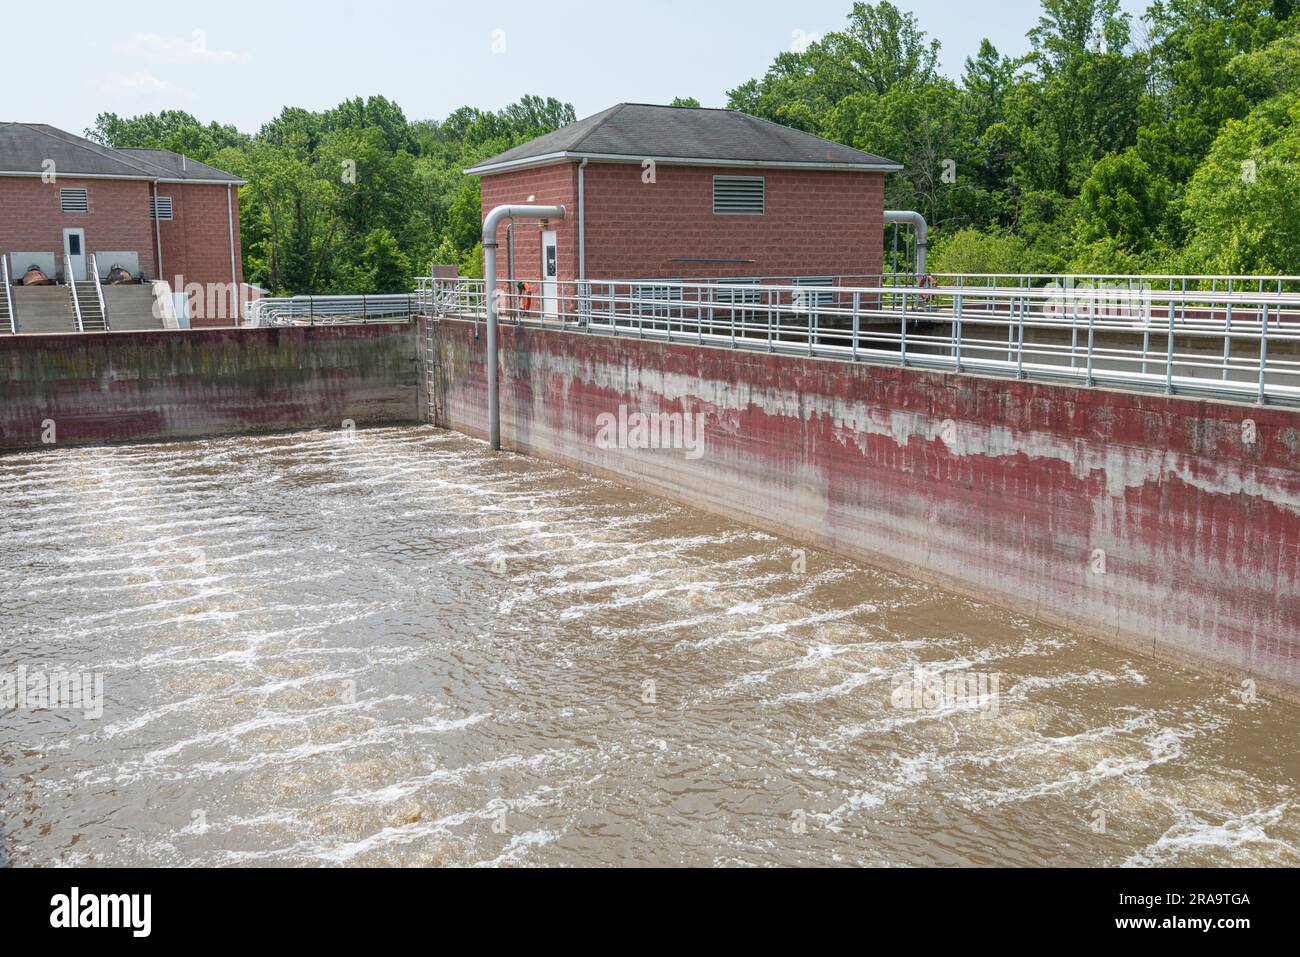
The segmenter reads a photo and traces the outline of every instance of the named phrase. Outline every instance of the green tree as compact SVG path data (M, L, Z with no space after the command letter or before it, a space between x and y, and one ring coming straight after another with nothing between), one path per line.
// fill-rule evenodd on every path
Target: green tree
M1114 240L1120 247L1140 251L1151 248L1159 237L1160 227L1166 215L1170 190L1169 184L1140 158L1135 150L1130 149L1121 154L1106 155L1095 164L1079 195L1080 239L1084 244L1106 239Z
M982 231L974 228L963 228L944 237L934 244L928 268L933 272L964 274L1012 274L1028 271L1028 250L1024 240L1003 230Z
M352 288L346 291L357 293L391 294L409 292L413 289L412 262L402 250L396 238L385 227L372 230L366 237L358 268L352 279Z
M1245 119L1228 121L1189 183L1182 207L1188 230L1187 254L1202 269L1212 273L1293 274L1300 257L1300 160L1300 92L1281 94L1256 108Z

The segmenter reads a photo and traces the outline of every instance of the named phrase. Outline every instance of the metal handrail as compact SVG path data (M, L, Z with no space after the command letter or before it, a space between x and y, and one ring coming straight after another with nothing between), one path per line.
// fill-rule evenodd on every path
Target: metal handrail
M9 264L9 258L7 254L0 253L0 278L3 282L4 291L11 334L17 334L17 325L12 294L12 281Z
M259 299L251 302L246 311L247 324L256 326L338 324L366 324L372 322L403 322L418 314L419 293L406 294L340 296L305 296Z
M76 325L76 330L80 333L85 331L77 287L77 283L70 263L65 256L65 281L69 288L73 306Z
M1300 293L1176 291L1095 286L1049 288L844 286L811 289L807 286L655 280L592 280L556 283L543 300L537 288L522 294L502 283L496 291L502 320L579 332L632 337L1070 383L1300 405ZM479 319L485 314L486 292L482 280L420 280L418 294L423 315Z
M109 317L103 293L102 285L99 278L96 255L92 254L89 258L89 275L94 281L98 304L105 331L110 331Z

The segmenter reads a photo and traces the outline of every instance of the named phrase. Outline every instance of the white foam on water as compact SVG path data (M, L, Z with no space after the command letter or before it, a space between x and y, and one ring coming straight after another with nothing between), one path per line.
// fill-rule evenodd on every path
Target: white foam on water
M428 429L381 429L105 449L68 449L0 458L0 527L15 530L0 558L0 584L15 597L0 644L5 664L74 660L107 673L104 722L18 714L7 776L24 786L0 792L0 822L16 863L370 865L438 862L485 865L722 862L739 865L946 861L972 834L989 861L1003 848L1031 848L1015 861L1055 862L1053 839L1074 863L1296 863L1296 750L1285 745L1296 711L1288 706L1243 706L1229 694L1037 624L809 549L810 576L791 573L792 543L525 458L488 455L483 444ZM933 674L1000 673L1003 716L995 721L961 700L930 710L894 710L891 682L920 666ZM1058 833L1086 809L1116 803L1141 845L1115 855L1117 838ZM1276 759L1266 768L1235 749L1240 734L1270 734ZM807 808L812 829L799 842L775 837L788 807ZM188 802L221 808L200 828L183 812ZM504 799L511 833L493 834L491 809ZM644 678L658 682L658 703L641 700Z

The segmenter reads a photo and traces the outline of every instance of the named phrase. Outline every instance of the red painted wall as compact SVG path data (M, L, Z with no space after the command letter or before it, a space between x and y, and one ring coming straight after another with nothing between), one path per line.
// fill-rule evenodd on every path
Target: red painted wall
M585 172L587 275L590 279L686 278L720 276L879 275L883 253L883 173L764 169L749 170L658 165L653 184L644 182L641 165L591 162ZM564 203L569 211L568 220L557 225L561 280L577 279L577 163L485 176L482 181L482 214L504 203L525 203L532 194L538 204ZM766 177L766 213L762 216L715 216L712 204L713 175L761 175ZM536 224L519 223L516 249L517 275L523 282L540 279L540 246ZM749 259L752 263L673 263L680 258ZM505 276L505 228L500 231L501 276Z
M63 269L63 228L84 228L86 236L86 253L92 254L98 251L133 251L138 253L141 268L150 278L156 278L155 243L149 212L150 183L137 181L60 178L52 184L35 177L0 177L0 255L16 251L55 253L60 277ZM63 213L60 207L60 188L87 188L89 213Z
M507 447L635 485L668 497L947 587L1146 654L1259 680L1261 686L1300 698L1300 412L1285 410L688 346L506 325L502 345L502 436ZM434 344L431 391L437 423L479 436L486 432L483 340L465 323L445 320L428 328ZM707 437L703 457L691 461L682 452L599 449L598 418L623 406L634 412L702 413Z

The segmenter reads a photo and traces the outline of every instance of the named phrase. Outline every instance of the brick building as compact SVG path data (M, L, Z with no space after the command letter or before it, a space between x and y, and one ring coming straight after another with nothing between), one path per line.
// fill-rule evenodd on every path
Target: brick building
M144 280L165 280L175 292L187 292L194 324L222 325L238 323L243 279L238 194L240 178L170 151L151 149L113 149L42 124L0 123L0 253L9 261L11 278L17 282L31 265L38 265L51 279L85 281L93 258L102 281L115 264Z
M882 273L884 175L902 166L883 158L734 111L622 104L482 162L466 172L481 177L483 214L502 204L563 204L569 214L564 222L503 225L500 232L501 274L523 282L668 278L830 276L873 276Z

